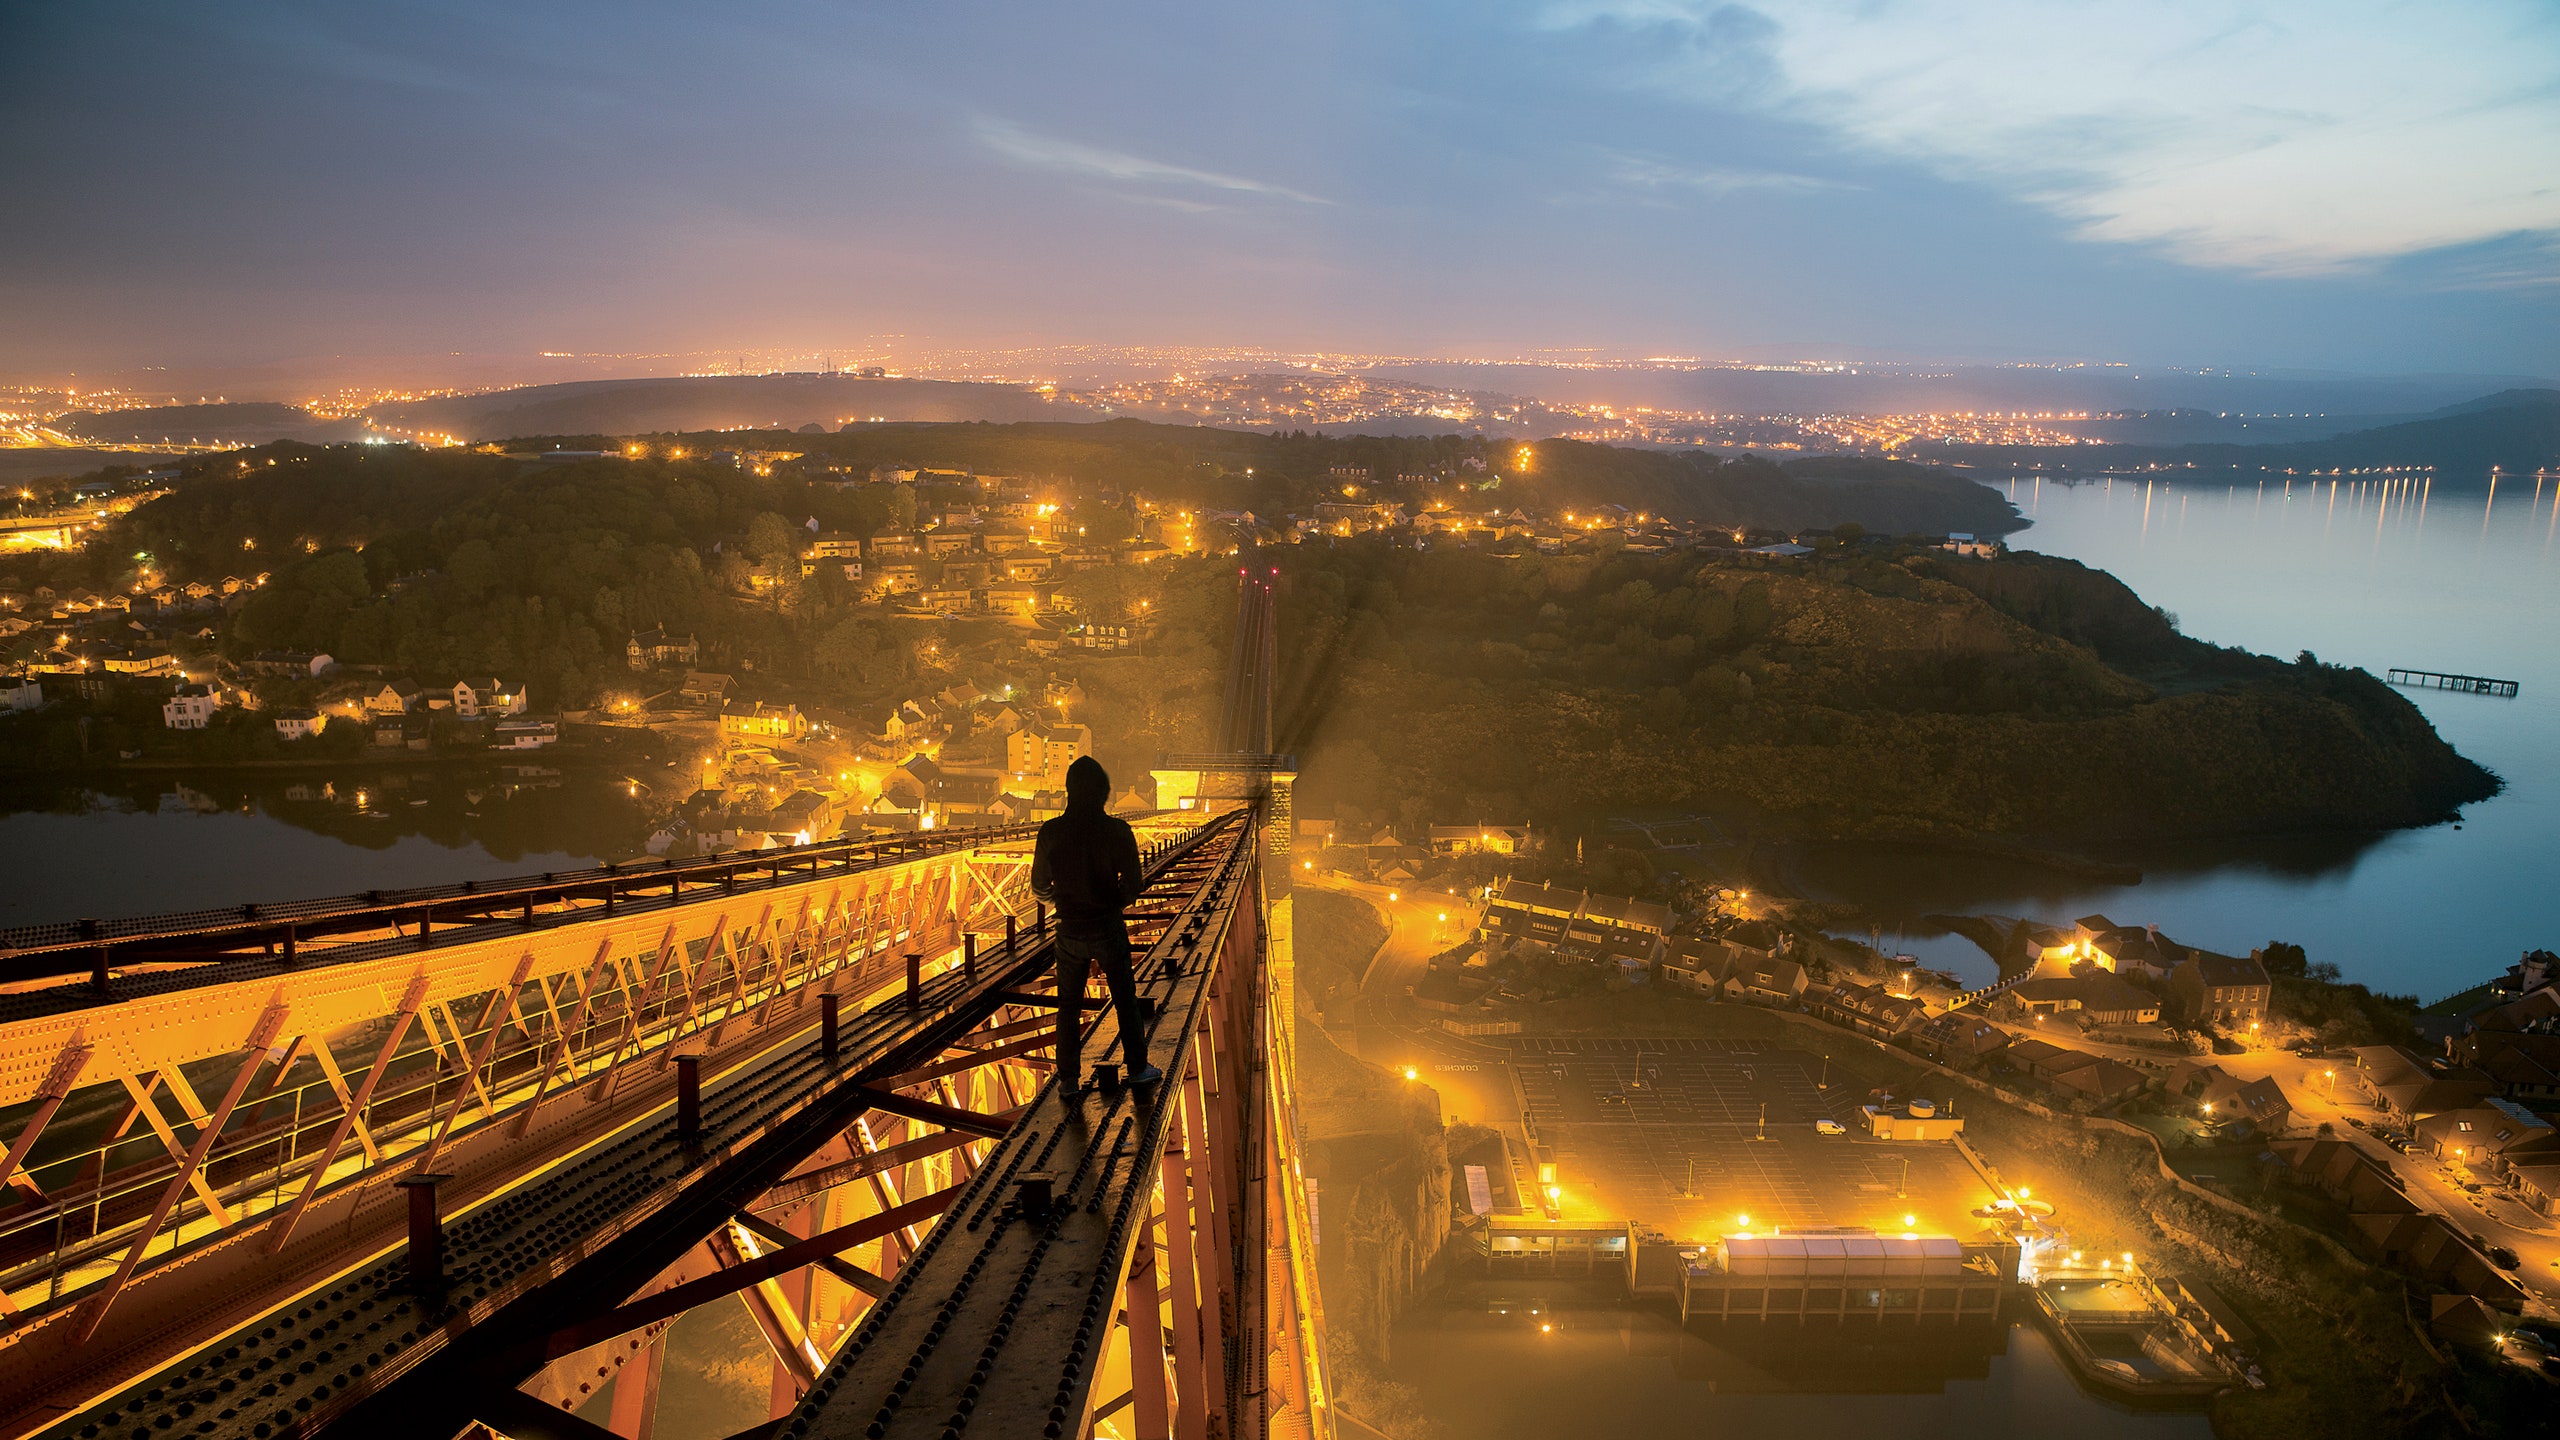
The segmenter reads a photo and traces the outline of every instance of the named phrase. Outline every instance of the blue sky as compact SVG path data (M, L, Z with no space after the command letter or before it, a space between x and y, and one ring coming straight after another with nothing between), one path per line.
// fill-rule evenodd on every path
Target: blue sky
M1589 346L1617 355L2119 360L2389 371L2560 373L2560 8L2541 0L2429 0L2429 4L1818 0L1754 7L1667 0L1296 0L1286 5L771 3L88 4L0 10L0 371L257 361L312 355L848 347L880 335L949 344L1221 344L1470 356Z

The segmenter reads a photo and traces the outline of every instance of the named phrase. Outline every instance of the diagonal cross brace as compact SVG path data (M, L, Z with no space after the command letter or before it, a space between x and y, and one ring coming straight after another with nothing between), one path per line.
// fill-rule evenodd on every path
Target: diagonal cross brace
M668 1317L674 1316L746 1287L808 1265L944 1212L964 1187L954 1186L802 1241L785 1246L711 1276L665 1290L553 1333L542 1345L538 1356L526 1357L545 1362Z

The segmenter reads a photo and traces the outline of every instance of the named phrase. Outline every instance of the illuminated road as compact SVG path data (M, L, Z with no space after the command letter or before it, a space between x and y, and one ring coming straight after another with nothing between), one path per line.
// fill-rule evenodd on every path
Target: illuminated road
M1463 898L1440 892L1414 892L1363 882L1331 880L1310 885L1363 899L1387 919L1391 930L1363 974L1358 994L1351 1004L1351 1025L1331 1027L1336 1039L1362 1058L1400 1073L1408 1066L1441 1093L1444 1117L1519 1133L1518 1103L1504 1073L1512 1052L1502 1045L1447 1033L1412 999L1411 990L1426 974L1430 957L1454 944L1472 929L1475 911Z
M2397 1123L2365 1101L2351 1078L2352 1062L2310 1059L2275 1048L2254 1048L2240 1054L2197 1056L2245 1082L2273 1075L2291 1104L2298 1134L2307 1136L2328 1122L2335 1137L2353 1144L2369 1161L2399 1178L2408 1197L2422 1208L2443 1215L2457 1230L2515 1250L2523 1263L2511 1274L2539 1305L2560 1316L2560 1227L2496 1188L2485 1186L2478 1196L2462 1190L2449 1168L2425 1154L2403 1155L2349 1121L2398 1129ZM2075 1048L2159 1070L2164 1062L2160 1054L2073 1035L2054 1038Z
M2487 1187L2476 1197L2458 1187L2448 1168L2424 1154L2404 1155L2347 1122L2390 1123L2381 1110L2366 1104L2350 1078L2343 1062L2308 1059L2278 1050L2253 1050L2242 1055L2210 1057L2242 1080L2274 1075L2292 1103L2296 1117L2314 1128L2323 1121L2331 1123L2336 1136L2357 1146L2369 1160L2399 1177L2411 1200L2446 1217L2460 1231L2477 1234L2516 1251L2523 1262L2512 1275L2543 1305L2560 1314L2560 1228L2503 1192Z

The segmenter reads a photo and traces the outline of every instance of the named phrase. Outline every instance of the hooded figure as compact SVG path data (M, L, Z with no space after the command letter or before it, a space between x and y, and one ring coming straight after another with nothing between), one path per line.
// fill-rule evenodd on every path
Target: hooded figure
M1105 810L1111 783L1105 768L1088 755L1072 762L1064 778L1068 802L1064 813L1044 823L1038 833L1030 879L1032 893L1055 905L1058 991L1062 998L1083 995L1093 965L1101 965L1117 1013L1126 1071L1133 1083L1152 1083L1162 1074L1147 1063L1145 1027L1135 993L1132 950L1122 911L1146 886L1132 828ZM1060 1088L1071 1095L1080 1088L1080 1006L1060 1004L1056 1059Z

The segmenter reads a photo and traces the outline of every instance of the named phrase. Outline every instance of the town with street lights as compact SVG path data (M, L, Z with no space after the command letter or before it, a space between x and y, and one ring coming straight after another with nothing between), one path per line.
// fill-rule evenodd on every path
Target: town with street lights
M2136 1405L2192 1405L2284 1384L2275 1357L2306 1318L2269 1301L2270 1284L2349 1295L2385 1273L2409 1288L2416 1332L2444 1347L2478 1344L2531 1372L2560 1301L2560 1228L2553 1224L2560 1138L2515 1089L2560 1007L2560 962L2542 952L2419 1018L2432 1045L2326 1045L2297 998L2307 977L2298 951L2222 956L2095 914L2067 924L1984 922L1998 978L1972 985L1896 952L1824 932L1820 905L1737 888L1684 883L1657 900L1515 877L1564 869L1526 826L1434 826L1412 836L1301 818L1300 934L1339 924L1375 946L1346 972L1307 978L1310 1027L1430 1097L1447 1125L1453 1229L1439 1284L1483 1303L1473 1325L1399 1337L1409 1362L1506 1325L1546 1340L1599 1325L1633 1345L1706 1335L1719 1388L1932 1390L1982 1372L2013 1324L2032 1323L2084 1387ZM1831 1338L1843 1332L1897 1361L1840 1369Z

